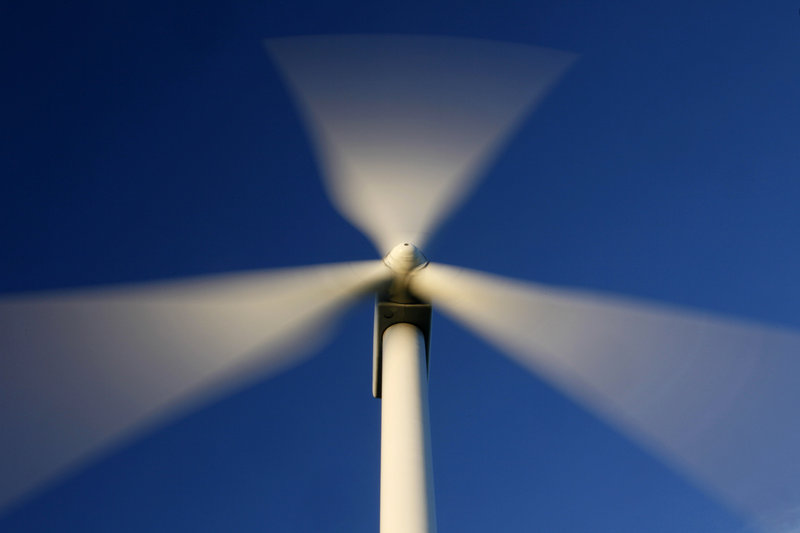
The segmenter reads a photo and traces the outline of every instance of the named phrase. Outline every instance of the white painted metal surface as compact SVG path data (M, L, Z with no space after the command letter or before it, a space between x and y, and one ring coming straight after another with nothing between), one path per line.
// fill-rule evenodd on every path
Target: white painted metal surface
M428 261L424 254L412 243L407 242L403 242L394 247L384 258L384 263L394 272L398 274L406 274L417 268L427 264Z
M410 324L400 323L389 327L384 333L383 340L381 458L380 533L436 533L436 525L429 423L425 342L421 330Z

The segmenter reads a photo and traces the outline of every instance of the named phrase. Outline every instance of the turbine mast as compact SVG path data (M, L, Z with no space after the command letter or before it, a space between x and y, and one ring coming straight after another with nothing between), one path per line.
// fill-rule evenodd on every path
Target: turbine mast
M387 328L383 334L382 397L380 511L380 533L436 533L436 524L428 404L426 350L425 337L420 329L410 323L397 323Z
M412 243L400 243L385 257L384 262L394 273L393 279L378 296L375 312L375 328L373 366L373 395L382 399L380 513L380 533L436 533L436 525L428 401L428 372L431 305L418 300L408 292L408 279L411 272L427 265L427 259Z

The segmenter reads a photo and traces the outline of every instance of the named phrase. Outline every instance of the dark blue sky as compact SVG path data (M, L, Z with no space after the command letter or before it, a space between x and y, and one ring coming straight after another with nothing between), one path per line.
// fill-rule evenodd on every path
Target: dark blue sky
M415 33L487 38L564 49L581 57L498 158L475 193L443 227L426 252L432 259L529 280L609 291L800 328L798 229L800 25L796 4L786 2L554 2L299 2L192 3L5 4L0 9L3 141L0 145L0 288L6 293L104 284L375 257L370 243L335 212L325 197L303 125L262 44L263 38L316 33ZM350 313L335 341L316 358L173 422L110 454L0 518L0 532L75 531L294 531L375 532L378 524L379 402L371 398L371 305L365 301ZM439 531L740 532L743 520L528 373L441 316L435 316L431 384L431 416Z

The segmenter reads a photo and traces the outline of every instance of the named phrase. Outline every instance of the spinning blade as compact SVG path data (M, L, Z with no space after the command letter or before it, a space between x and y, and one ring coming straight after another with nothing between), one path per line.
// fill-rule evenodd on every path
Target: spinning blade
M518 363L547 379L733 507L767 525L779 520L800 501L800 419L796 413L800 400L797 378L800 373L800 334L705 314L580 291L551 288L448 266L430 265L412 277L410 289L511 355Z
M370 238L382 255L400 242L409 241L422 247L439 222L459 203L520 121L538 102L574 59L573 54L541 48L475 40L437 37L360 35L356 36L319 36L268 40L267 47L285 75L309 126L332 201L343 215Z
M98 453L158 421L196 405L245 380L255 381L294 362L322 342L346 303L388 279L388 270L380 260L217 276L181 281L8 297L0 301L0 475L0 508Z

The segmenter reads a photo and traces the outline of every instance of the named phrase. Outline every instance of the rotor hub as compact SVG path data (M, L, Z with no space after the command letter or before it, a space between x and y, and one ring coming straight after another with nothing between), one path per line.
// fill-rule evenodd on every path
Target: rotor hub
M408 242L403 242L394 247L384 258L384 262L391 270L397 274L405 275L414 270L427 265L428 261L424 254L412 243Z

